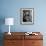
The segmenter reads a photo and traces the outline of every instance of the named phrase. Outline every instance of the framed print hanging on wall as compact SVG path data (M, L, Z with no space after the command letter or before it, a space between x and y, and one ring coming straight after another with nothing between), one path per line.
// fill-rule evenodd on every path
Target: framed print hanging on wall
M34 8L21 8L20 11L20 23L23 24L33 24L34 22Z

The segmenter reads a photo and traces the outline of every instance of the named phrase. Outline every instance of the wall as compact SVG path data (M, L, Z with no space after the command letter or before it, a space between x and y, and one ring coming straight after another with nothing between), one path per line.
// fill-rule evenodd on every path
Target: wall
M43 29L45 32L46 30L45 26L46 28L45 24L46 26L46 20L45 22L46 18L45 19L46 15L46 8L45 4L46 6L46 1L44 0L45 1L41 0L18 0L20 1L16 0L1 0L1 13L0 18L6 17L4 18L9 17L13 17L15 20L14 26L11 27L12 32L13 31L41 31L42 33ZM20 8L34 8L34 24L32 25L24 25L20 24ZM1 27L2 32L3 32L7 31L8 27L7 26L3 24ZM6 29L6 27L7 27L7 28ZM13 28L14 28L14 29L13 30ZM19 29L20 30L18 30L18 29Z
M46 10L46 8L45 10L46 6L45 8L46 2L45 0L44 1L42 0L26 0L28 1L24 0L18 0L20 1L16 0L1 0L1 13L0 17L3 17L1 18L6 17L11 17L15 18L15 23L13 27L10 29L13 31L43 31L43 30L46 31L45 25L46 24L46 20L45 22L46 18L45 19L46 16L46 12L45 14ZM24 25L20 24L20 8L34 8L34 25ZM1 30L3 31L1 32L5 32L6 31L8 27L5 25L3 25ZM13 28L14 26L14 30ZM6 29L6 27L7 27L7 28ZM18 30L18 29L19 29L20 30ZM44 30L44 29L45 29L45 30Z
M44 36L46 35L46 0L0 0L0 5L1 3L0 8L0 18L2 21L2 18L4 22L4 18L9 17L13 17L15 20L14 26L11 27L11 32L28 32L26 31L32 32L30 31L34 32L38 31L42 32ZM20 8L34 8L34 24L32 25L24 25L20 24ZM3 23L1 23L0 26L0 32L6 32L7 31L8 33L8 26L7 26ZM45 46L46 42L44 40L45 45L44 43ZM45 37L46 38L45 36L44 38L46 41Z

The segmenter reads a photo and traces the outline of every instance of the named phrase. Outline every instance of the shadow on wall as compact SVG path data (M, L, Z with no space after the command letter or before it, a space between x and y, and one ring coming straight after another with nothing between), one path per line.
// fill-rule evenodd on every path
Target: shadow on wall
M3 38L4 40L3 35L4 33L2 31L2 26L5 22L5 17L4 16L0 16L0 46L3 46Z
M2 25L4 25L5 23L5 17L4 16L0 16L0 34L2 31L1 27L2 29Z

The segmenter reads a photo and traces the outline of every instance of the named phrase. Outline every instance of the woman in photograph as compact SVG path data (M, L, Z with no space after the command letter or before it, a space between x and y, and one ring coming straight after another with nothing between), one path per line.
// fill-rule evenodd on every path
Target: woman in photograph
M23 13L23 22L32 22L32 16L30 15L30 11L27 11Z

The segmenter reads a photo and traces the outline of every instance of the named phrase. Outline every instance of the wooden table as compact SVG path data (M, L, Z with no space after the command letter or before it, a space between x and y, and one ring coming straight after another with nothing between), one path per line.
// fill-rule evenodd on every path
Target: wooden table
M32 33L37 33L39 35L25 35L26 32L11 32L11 35L8 35L6 31L4 34L4 46L43 46L43 35L39 32L34 32Z

